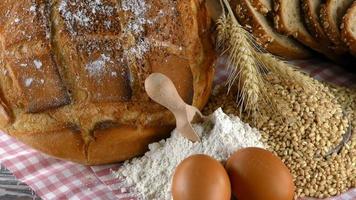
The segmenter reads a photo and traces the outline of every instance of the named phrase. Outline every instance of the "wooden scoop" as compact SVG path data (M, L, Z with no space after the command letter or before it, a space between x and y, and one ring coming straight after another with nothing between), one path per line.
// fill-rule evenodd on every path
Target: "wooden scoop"
M198 109L185 103L178 93L178 92L172 81L164 75L160 73L153 73L146 79L145 84L145 88L148 95L151 99L160 104L168 109L174 114L176 121L177 130L186 138L194 142L201 140L198 135L193 128L191 124L192 120L197 116L204 118Z

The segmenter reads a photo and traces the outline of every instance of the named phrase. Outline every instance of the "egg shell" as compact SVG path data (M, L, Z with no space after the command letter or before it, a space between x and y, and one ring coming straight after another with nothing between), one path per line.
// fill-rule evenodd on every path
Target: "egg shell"
M232 192L234 196L240 200L292 200L294 197L295 188L292 176L289 170L281 160L281 159L270 152L259 148L246 148L238 151L229 158L226 165L226 169L229 175L232 187Z
M228 175L222 164L216 160L206 155L198 155L194 155L187 158L180 163L176 169L173 177L172 188L172 192L173 200L231 200L231 187Z

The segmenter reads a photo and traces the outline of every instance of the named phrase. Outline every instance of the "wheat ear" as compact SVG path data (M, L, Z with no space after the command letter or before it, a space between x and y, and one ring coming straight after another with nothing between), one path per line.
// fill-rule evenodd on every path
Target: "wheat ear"
M227 0L222 0L225 9L217 24L218 38L218 46L224 48L224 52L228 57L228 62L229 76L227 82L230 90L233 85L237 85L238 89L238 105L246 111L250 112L256 111L259 99L263 93L264 85L262 76L259 64L255 58L256 50L254 46L255 44L253 39L249 33L244 29L241 26L237 21Z
M217 47L221 50L225 50L227 41L230 36L229 32L230 28L230 23L229 25L228 20L226 16L226 15L223 14L217 21L216 23L217 27L217 41L216 39Z

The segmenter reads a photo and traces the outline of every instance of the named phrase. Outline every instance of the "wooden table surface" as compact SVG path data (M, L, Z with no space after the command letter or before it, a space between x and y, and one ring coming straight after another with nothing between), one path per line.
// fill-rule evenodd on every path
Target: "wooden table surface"
M35 194L26 184L20 182L13 176L11 172L10 172L4 167L0 164L0 200L39 200L41 199L37 196Z

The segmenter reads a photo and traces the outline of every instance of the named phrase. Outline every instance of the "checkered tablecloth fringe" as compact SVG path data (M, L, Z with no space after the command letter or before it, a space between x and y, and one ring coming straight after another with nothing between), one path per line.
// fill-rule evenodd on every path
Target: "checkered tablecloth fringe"
M0 133L0 163L10 170L17 178L30 186L41 198L50 200L55 199L87 200L96 199L115 199L116 197L109 187L101 182L90 167L80 165L51 158L32 149L1 132Z

